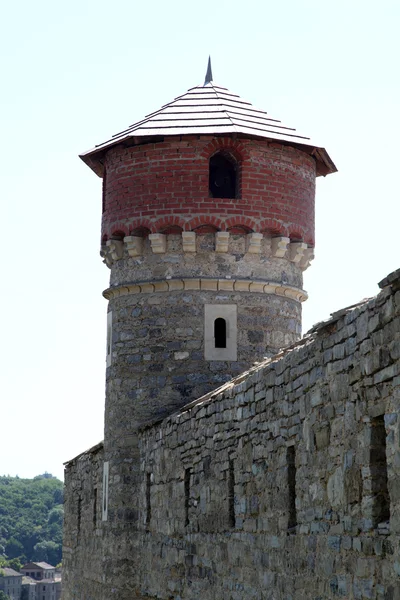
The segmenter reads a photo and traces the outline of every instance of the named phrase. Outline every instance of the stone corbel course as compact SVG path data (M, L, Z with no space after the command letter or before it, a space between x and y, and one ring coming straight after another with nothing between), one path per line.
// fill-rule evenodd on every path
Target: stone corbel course
M182 232L182 237L183 251L186 252L196 252L196 233L194 232Z
M150 234L149 237L150 242L153 253L158 254L165 253L166 251L166 235L161 233L157 233L153 234Z
M259 233L251 233L247 235L247 236L248 245L247 252L251 254L260 254L261 252L261 243L263 238L263 234Z
M124 248L123 243L121 240L115 240L111 239L106 242L106 246L108 250L113 261L115 261L120 260L123 256L123 252Z
M126 236L124 239L129 256L132 257L140 256L143 252L143 238L136 236Z
M307 248L304 252L299 264L300 268L304 271L305 270L309 267L311 263L314 258L314 248Z
M284 257L287 251L289 243L290 243L290 238L286 237L276 237L271 239L271 244L272 256L281 258Z
M230 235L229 232L217 232L215 235L215 251L219 253L224 253L228 252L229 243L229 239Z
M302 242L291 242L289 246L289 260L297 264L299 264L303 257L304 253L307 248L307 244L306 244Z
M291 242L289 237L276 237L271 239L271 256L277 258L286 258L300 267L303 271L307 269L314 257L314 249L308 247L306 243L302 242ZM123 258L124 250L125 245L129 257L135 257L143 255L144 247L144 238L137 236L126 236L123 241L110 239L102 247L100 253L105 264L110 268L114 262ZM167 247L167 235L158 233L148 235L152 252L156 254L161 254L166 253ZM261 254L261 247L263 236L261 233L249 233L247 236L247 254ZM215 251L219 253L227 253L229 249L230 232L217 232L215 235ZM196 232L182 232L182 248L184 253L196 253Z
M103 296L108 300L121 296L129 294L140 294L192 290L204 291L245 292L269 294L273 294L286 297L303 303L308 297L307 292L293 286L286 285L276 282L233 279L229 280L224 279L202 278L183 278L177 279L132 283L120 285L107 289L103 292Z

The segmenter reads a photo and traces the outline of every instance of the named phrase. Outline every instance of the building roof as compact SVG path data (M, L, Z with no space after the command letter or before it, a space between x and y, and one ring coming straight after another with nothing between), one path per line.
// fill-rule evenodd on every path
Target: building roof
M15 576L22 577L21 573L19 573L13 569L9 567L0 567L0 571L4 572L4 575L7 577L13 577Z
M335 172L336 168L325 149L314 144L308 136L298 134L295 129L284 125L279 119L273 118L265 111L255 108L252 104L226 88L215 84L212 79L210 60L204 84L191 88L184 94L177 97L172 101L162 106L159 110L149 114L143 119L131 125L126 129L81 155L82 160L100 176L102 176L103 165L102 161L105 150L118 144L135 145L154 139L161 140L168 136L195 135L235 135L239 137L268 139L299 148L315 157L317 164L317 175L324 175Z
M46 570L47 569L55 569L55 567L45 562L30 562L22 566L21 570L29 570L33 568L37 568Z

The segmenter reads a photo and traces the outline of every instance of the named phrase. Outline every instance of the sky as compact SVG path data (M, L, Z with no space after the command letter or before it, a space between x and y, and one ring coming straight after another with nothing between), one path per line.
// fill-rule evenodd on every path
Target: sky
M25 0L3 4L0 22L1 87L0 114L0 179L3 240L1 311L2 316L0 473L29 478L46 471L63 478L63 463L103 439L106 316L107 304L101 293L108 285L109 272L99 257L101 205L101 181L77 156L204 80L209 53L212 58L214 80L326 148L339 172L317 181L316 258L303 279L310 298L303 306L303 332L338 309L379 293L378 281L400 266L398 225L400 221L398 171L400 129L399 38L400 4L395 0L338 0L334 3L315 0L181 1L71 0L67 3Z

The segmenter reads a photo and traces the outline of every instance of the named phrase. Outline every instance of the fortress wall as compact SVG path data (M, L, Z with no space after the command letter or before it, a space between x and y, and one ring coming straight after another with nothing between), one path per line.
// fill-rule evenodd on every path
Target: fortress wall
M66 464L65 471L64 505L65 511L63 546L63 587L62 600L70 600L75 599L96 600L103 597L103 548L104 524L102 520L103 482L103 445L99 444Z
M66 582L62 600L127 600L151 598L174 600L324 600L329 598L400 600L400 419L400 289L399 272L377 297L355 308L339 313L290 349L250 370L209 395L139 434L139 484L132 484L131 492L139 508L139 518L122 529L118 514L109 513L108 520L93 526L93 488L101 489L102 447L76 458L67 465L65 544L63 563ZM78 537L77 514L80 496L81 525ZM110 491L119 481L110 475Z
M400 598L400 429L400 291L393 290L399 282L372 300L321 325L313 335L284 354L250 371L210 396L142 433L140 441L142 478L140 528L134 544L141 549L139 563L132 562L132 574L144 597L186 599L253 599ZM390 509L390 525L385 520Z

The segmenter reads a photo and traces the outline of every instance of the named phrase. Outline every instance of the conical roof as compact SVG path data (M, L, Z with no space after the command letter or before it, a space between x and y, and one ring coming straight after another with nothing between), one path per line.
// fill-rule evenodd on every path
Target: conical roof
M80 156L98 175L102 174L102 157L105 150L118 144L131 145L143 143L153 138L160 139L169 136L194 135L230 135L235 133L237 137L264 138L295 146L314 156L317 162L317 175L325 175L337 170L325 149L317 146L307 137L297 133L295 129L282 124L280 120L270 117L265 111L257 109L248 101L211 81L207 77L204 84L192 88L155 112L149 114L142 120L133 124L123 131L112 136L112 138ZM207 73L212 77L210 64Z

